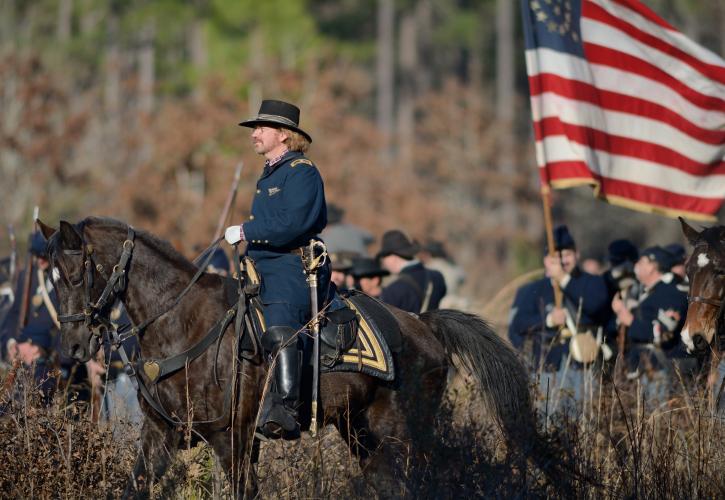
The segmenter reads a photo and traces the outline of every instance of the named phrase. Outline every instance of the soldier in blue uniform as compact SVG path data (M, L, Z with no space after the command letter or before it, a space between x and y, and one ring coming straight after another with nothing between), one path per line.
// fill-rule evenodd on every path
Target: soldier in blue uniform
M8 314L0 332L0 344L3 350L3 357L10 361L19 358L24 366L34 370L33 377L41 391L45 402L51 401L57 380L52 376L54 348L57 342L58 332L56 313L58 304L45 248L46 242L40 233L35 232L31 237L29 243L29 251L35 257L37 265L30 268L31 275L27 311L27 320L22 328L18 329L18 324L24 321L20 316L23 299L23 285L27 268L19 273L15 294L16 298Z
M258 182L249 220L226 229L225 238L228 243L235 244L242 240L247 242L247 255L254 261L262 279L260 297L265 306L266 329L262 341L266 351L276 358L273 385L265 398L259 429L266 437L294 437L300 432L297 417L300 371L298 341L300 345L306 335L297 335L310 319L310 294L301 257L302 249L324 229L327 223L327 213L323 181L317 167L304 155L311 142L310 136L299 127L299 109L292 104L275 100L264 100L257 117L239 124L253 129L251 136L255 151L266 158L264 169ZM330 284L330 267L329 262L318 271L319 305L323 304L331 295Z
M668 368L671 357L679 355L682 345L680 334L686 315L688 303L686 294L678 289L676 285L663 279L672 265L673 256L662 247L654 246L643 251L635 267L635 272L639 281L644 288L637 307L630 311L620 297L616 296L612 302L612 308L617 317L617 321L627 328L628 351L627 356L630 376L634 378L647 370L662 373Z
M415 258L420 248L418 244L410 241L401 230L390 230L383 235L381 249L377 254L377 258L385 269L397 276L395 280L383 289L379 298L384 302L409 312L417 314L429 310L438 309L441 300L447 292L444 276L438 271L425 268L421 262Z
M577 393L581 381L571 379L574 369L582 368L579 364L571 361L566 369L570 343L564 334L564 329L579 326L579 331L594 330L605 322L609 306L607 289L602 277L587 273L579 269L575 242L565 225L554 228L554 243L556 251L553 256L544 255L545 277L521 287L517 292L511 309L508 336L514 347L523 350L526 339L531 340L533 366L543 368L540 386L543 393L551 389L554 378L566 376L569 380L565 385L563 380L558 383ZM563 294L563 307L555 307L553 281L557 282Z

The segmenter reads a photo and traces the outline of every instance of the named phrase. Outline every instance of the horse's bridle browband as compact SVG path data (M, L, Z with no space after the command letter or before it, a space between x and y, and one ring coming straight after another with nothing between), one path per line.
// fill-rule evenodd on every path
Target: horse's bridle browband
M700 303L708 305L719 308L723 305L723 301L721 300L710 299L700 296L688 296L688 303Z
M113 268L111 276L106 281L106 285L96 302L92 303L91 294L94 284L94 269L100 273L103 267L94 265L93 254L93 247L83 242L81 250L64 250L65 255L82 254L84 258L83 265L85 271L86 279L77 284L71 284L75 286L85 283L85 302L83 312L74 314L58 315L59 323L79 322L83 321L90 330L96 321L106 325L111 322L101 314L108 304L114 302L116 297L126 289L126 272L134 247L135 234L132 227L128 226L126 239L122 245L122 252L118 262Z

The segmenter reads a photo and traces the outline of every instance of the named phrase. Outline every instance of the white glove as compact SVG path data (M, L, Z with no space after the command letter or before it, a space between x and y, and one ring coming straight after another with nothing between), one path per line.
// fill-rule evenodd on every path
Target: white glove
M240 225L233 225L235 226L230 226L226 229L225 234L225 240L231 245L238 243L242 238L241 233L241 229Z

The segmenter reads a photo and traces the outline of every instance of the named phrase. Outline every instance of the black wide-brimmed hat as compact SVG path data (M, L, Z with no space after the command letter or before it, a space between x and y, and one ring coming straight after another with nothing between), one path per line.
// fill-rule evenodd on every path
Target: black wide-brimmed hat
M377 255L378 259L392 254L397 255L406 259L413 259L420 249L420 247L415 241L410 241L402 231L398 230L390 230L383 234L381 248Z
M264 100L261 104L257 117L239 123L239 125L244 127L253 128L258 125L266 125L286 128L302 134L311 144L312 141L311 136L299 127L300 109L294 105L283 101L275 100Z
M353 260L353 264L349 274L358 279L380 276L380 277L390 275L389 271L381 267L379 263L376 259L368 257L358 257Z

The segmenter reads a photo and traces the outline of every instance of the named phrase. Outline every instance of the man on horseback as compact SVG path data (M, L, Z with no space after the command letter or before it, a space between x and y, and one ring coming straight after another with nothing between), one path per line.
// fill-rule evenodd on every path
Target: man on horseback
M310 292L306 280L302 260L303 248L323 230L328 222L323 182L318 170L312 162L304 156L311 142L311 137L298 127L300 110L295 106L282 101L264 100L261 105L258 116L239 124L253 129L251 136L255 152L266 158L262 174L258 181L249 219L241 224L227 227L224 238L231 245L243 240L247 242L246 254L254 261L262 279L260 297L265 307L264 314L266 328L261 342L269 356L276 356L273 385L265 398L259 429L266 437L295 437L300 432L296 414L299 403L300 359L298 346L302 344L306 336L298 335L310 319ZM318 304L324 304L330 293L330 268L327 262L318 272Z

